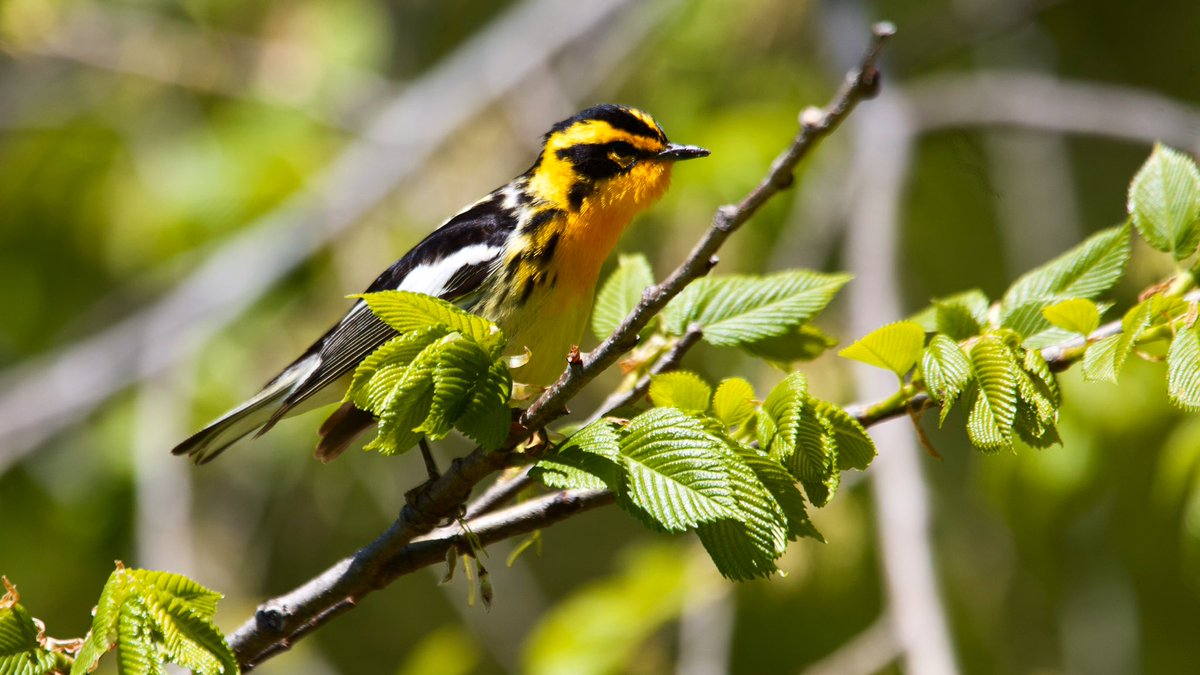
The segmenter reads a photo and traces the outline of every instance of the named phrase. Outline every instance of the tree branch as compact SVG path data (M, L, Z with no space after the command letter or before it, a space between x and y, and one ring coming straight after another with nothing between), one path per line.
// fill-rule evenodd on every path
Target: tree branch
M480 448L456 461L437 479L416 490L392 526L370 544L289 593L266 602L228 639L244 671L280 652L333 617L353 607L364 595L387 585L398 576L440 558L458 535L426 538L439 521L454 513L481 480L505 466L508 452L530 435L515 434L501 451L489 452ZM876 64L885 44L896 30L889 22L874 25L873 38L856 69L850 72L827 109L809 108L801 114L799 131L787 149L773 163L764 179L738 204L720 207L702 238L676 270L660 284L646 289L640 302L609 337L590 353L568 360L568 367L558 381L533 402L520 419L525 429L537 430L564 414L566 403L588 383L636 344L638 334L686 285L706 274L716 262L715 254L722 244L770 198L792 184L794 167L825 137L832 133L859 103L877 93L879 80ZM536 501L546 508L516 521L513 514L527 513L528 503L473 519L469 526L485 543L539 528L556 519L612 501L612 496L604 492L564 491ZM440 553L429 558L429 547L440 548Z

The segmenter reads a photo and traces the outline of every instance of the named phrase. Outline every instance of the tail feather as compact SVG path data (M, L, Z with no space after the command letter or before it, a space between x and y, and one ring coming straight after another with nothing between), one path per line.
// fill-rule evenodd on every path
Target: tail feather
M252 398L229 411L175 447L171 452L176 455L189 455L197 465L209 462L233 444L271 421L293 388L308 375L316 364L301 361L283 373Z

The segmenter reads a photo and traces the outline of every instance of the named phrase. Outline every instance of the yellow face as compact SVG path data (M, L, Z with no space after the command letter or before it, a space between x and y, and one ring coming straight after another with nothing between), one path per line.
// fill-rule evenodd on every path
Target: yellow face
M707 150L670 144L660 127L648 114L636 109L617 106L598 106L558 125L547 135L543 151L532 173L530 187L547 201L573 212L591 210L595 216L600 211L612 211L608 220L621 220L621 216L628 218L648 207L662 195L669 185L672 165L678 160L707 155Z

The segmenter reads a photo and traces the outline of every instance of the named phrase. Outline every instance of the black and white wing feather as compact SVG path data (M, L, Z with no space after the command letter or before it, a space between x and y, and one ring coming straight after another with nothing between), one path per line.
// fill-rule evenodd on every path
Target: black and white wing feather
M302 355L273 379L253 398L232 410L176 447L172 453L192 456L198 464L207 462L241 438L258 429L260 435L335 382L350 374L363 359L398 333L383 323L359 299L344 317ZM517 224L517 216L505 201L503 192L497 191L449 220L423 240L379 276L365 291L402 290L429 294L469 308L475 295L502 260L506 244Z

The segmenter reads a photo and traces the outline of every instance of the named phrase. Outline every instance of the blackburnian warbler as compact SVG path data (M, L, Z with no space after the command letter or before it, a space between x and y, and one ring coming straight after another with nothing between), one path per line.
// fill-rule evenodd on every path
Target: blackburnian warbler
M528 361L512 370L514 381L537 386L548 385L563 371L566 352L580 340L589 315L601 266L634 216L651 205L668 189L673 162L709 155L704 148L670 143L659 125L646 113L629 107L607 104L591 107L553 126L544 138L542 150L530 169L448 220L385 271L368 287L367 292L395 289L422 293L445 299L498 324L515 352L528 353ZM266 432L279 419L340 401L358 363L397 334L358 300L344 318L256 394L174 448L174 454L186 454L203 464L252 431ZM335 457L375 420L368 414L345 402L322 426L316 456L325 460Z

